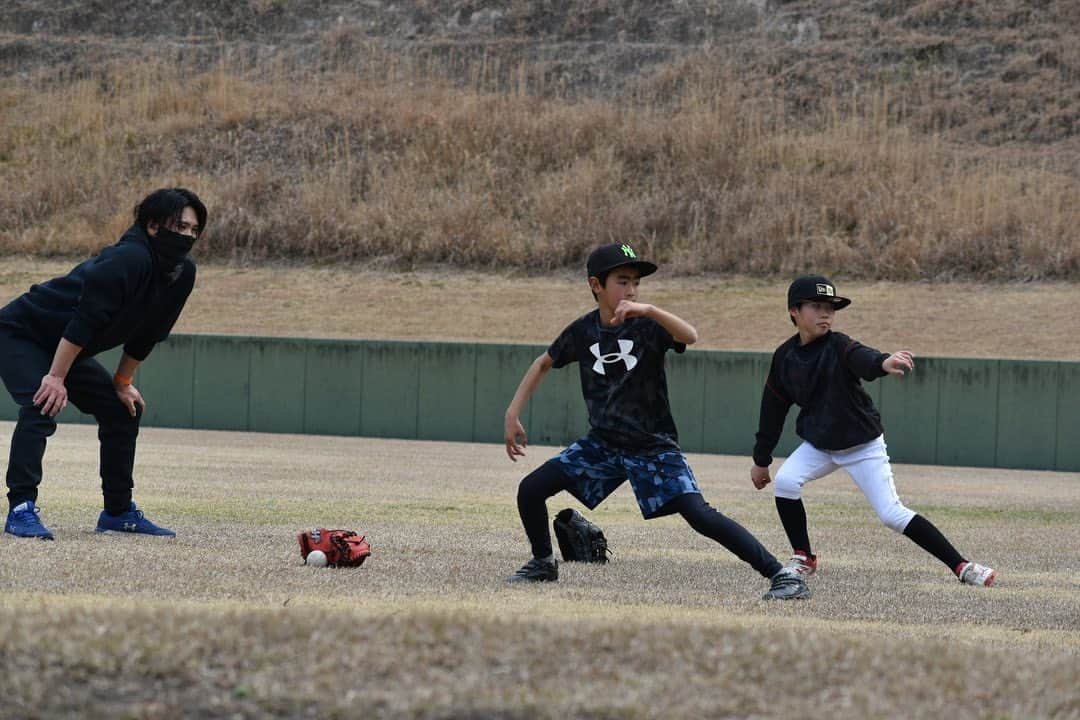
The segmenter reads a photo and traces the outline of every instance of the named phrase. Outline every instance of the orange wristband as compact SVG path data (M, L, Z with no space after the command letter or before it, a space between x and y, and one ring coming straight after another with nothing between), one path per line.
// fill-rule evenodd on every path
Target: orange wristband
M118 373L113 375L113 380L114 384L124 386L129 386L133 383L133 378L123 376Z

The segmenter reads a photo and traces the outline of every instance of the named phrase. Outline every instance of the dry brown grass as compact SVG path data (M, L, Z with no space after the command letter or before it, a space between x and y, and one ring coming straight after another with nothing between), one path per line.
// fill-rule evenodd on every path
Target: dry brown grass
M783 103L748 99L749 90L728 67L707 56L672 68L656 88L618 99L573 101L527 94L528 84L488 91L483 59L453 70L456 81L443 80L437 57L391 56L371 48L371 66L307 75L274 60L225 60L208 72L158 61L95 67L72 78L23 79L4 85L0 118L0 251L68 256L93 252L127 225L131 205L153 186L178 183L196 188L212 209L213 226L199 250L206 257L247 261L288 258L319 262L353 261L405 269L436 262L481 269L543 270L578 265L589 247L614 240L633 242L680 273L735 272L774 277L810 268L862 278L915 279L935 278L1076 279L1080 276L1080 176L1051 150L995 153L954 145L915 130L896 110L888 85L834 98L794 121Z
M177 332L289 337L503 342L547 344L572 320L595 306L583 278L562 272L546 277L485 274L444 269L404 273L380 272L357 268L318 268L282 265L249 267L201 263L196 288L178 324ZM915 283L851 281L836 279L842 292L856 303L838 316L838 329L882 350L911 349L917 356L980 357L1080 360L1080 340L1075 313L1080 304L1080 283ZM664 268L642 284L642 299L680 314L699 329L699 348L771 351L793 332L784 310L787 282L737 277L674 277ZM25 291L31 284L69 271L70 261L0 258L0 305Z
M63 426L51 446L40 502L56 543L0 538L0 613L5 711L15 716L157 717L688 717L804 715L840 717L1077 717L1080 713L1076 668L1080 647L1076 547L1080 540L1080 479L1076 474L897 466L898 488L908 504L933 519L961 550L1000 569L999 584L988 590L960 586L940 564L879 524L854 486L842 474L822 481L806 492L813 536L822 561L809 603L765 604L758 600L765 582L732 556L671 518L644 523L627 487L590 515L607 532L616 555L609 566L567 566L554 586L513 588L502 581L528 553L512 501L518 479L554 451L535 447L524 461L511 466L499 446L146 429L141 439L136 498L151 517L178 530L175 540L97 536L91 531L98 509L95 435L89 426ZM690 458L708 500L755 532L776 553L786 547L770 497L749 487L746 458L695 455ZM355 571L300 566L293 533L314 525L351 527L366 532L374 557ZM0 424L0 440L7 442L11 424Z

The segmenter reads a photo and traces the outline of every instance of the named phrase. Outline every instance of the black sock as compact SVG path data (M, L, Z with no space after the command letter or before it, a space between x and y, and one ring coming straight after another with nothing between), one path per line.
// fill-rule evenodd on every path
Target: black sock
M775 500L778 513L785 531L794 551L802 551L812 556L807 527L807 519L802 499L791 499L776 497Z
M902 533L918 545L944 563L955 573L957 569L965 560L936 527L921 515L916 514Z

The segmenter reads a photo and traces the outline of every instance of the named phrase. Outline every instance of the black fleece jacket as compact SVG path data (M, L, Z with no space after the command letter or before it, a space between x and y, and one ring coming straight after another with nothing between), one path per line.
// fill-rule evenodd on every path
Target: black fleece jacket
M801 407L796 426L797 435L815 447L824 450L841 450L870 441L884 433L880 416L871 399L861 386L860 379L870 381L887 375L881 364L889 355L857 342L841 332L831 332L801 347L797 333L775 351L762 397L759 425L752 457L756 465L766 468L772 461L771 454L779 440L787 413L793 403Z
M166 339L179 316L194 285L196 266L190 258L185 259L180 276L171 283L160 268L150 240L141 226L132 225L115 245L105 248L95 257L80 264L66 275L35 285L0 310L0 324L34 341L53 352L62 337L84 348L79 357L91 356L121 345L126 354L139 361L145 360L156 343Z

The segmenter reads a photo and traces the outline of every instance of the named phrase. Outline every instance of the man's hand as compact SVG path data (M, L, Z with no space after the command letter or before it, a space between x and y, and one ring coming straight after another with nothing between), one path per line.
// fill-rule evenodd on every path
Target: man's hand
M771 482L770 472L768 467L761 467L754 464L751 469L751 480L756 489L762 489Z
M889 374L901 376L905 375L905 371L912 372L914 368L914 360L911 351L902 350L891 355L882 362L882 369Z
M137 414L136 405L140 406L143 412L145 409L145 403L139 391L134 385L128 384L114 384L116 394L131 416L135 418Z
M47 373L42 379L39 388L33 397L33 404L40 407L41 414L54 417L65 408L68 402L68 394L63 378Z
M515 463L517 456L525 457L524 447L527 447L527 438L525 430L517 416L511 416L507 415L504 421L504 439L507 455Z
M614 311L613 324L620 324L624 321L629 318L645 316L651 307L650 305L636 302L624 299L620 301Z

